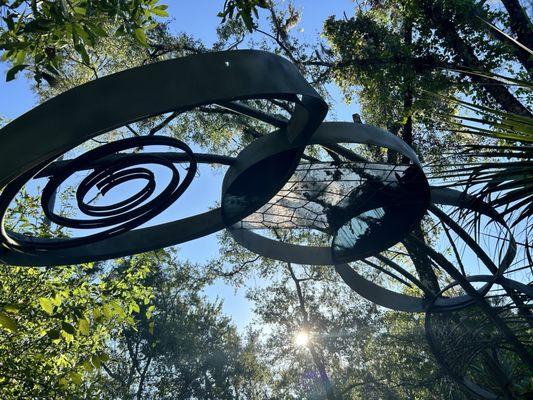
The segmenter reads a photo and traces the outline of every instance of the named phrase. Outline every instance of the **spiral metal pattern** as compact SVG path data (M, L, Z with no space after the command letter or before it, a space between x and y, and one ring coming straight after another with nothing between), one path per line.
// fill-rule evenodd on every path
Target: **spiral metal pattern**
M110 143L92 150L70 161L50 177L42 192L41 204L47 218L60 226L77 229L95 229L110 228L100 232L77 238L36 242L31 240L15 239L3 228L0 242L21 250L27 247L34 249L61 249L106 239L133 229L148 221L172 205L185 191L192 181L197 170L197 163L193 152L186 144L173 138L157 136L129 138ZM55 197L61 186L69 177L79 171L92 169L91 173L83 179L77 187L76 198L78 208L83 214L95 218L87 219L75 219L56 214L53 209ZM119 158L112 162L102 166L98 166L99 161L113 154L142 147L157 146L168 146L185 153L189 165L185 176L181 182L179 173L175 165L166 158L149 154L134 154L127 158ZM87 195L95 186L103 196L112 189L134 180L142 180L146 182L142 189L128 198L114 204L103 206L92 205L84 202ZM4 220L8 205L26 182L21 178L6 187L0 196L0 217ZM171 178L166 187L150 200L156 189L156 182L154 172L142 165L153 164L167 168L171 174Z
M0 212L1 216L0 261L8 265L62 265L110 259L178 244L210 234L236 222L262 206L286 181L296 166L309 138L326 115L327 104L305 80L295 66L281 57L261 51L243 50L196 55L147 65L104 77L72 89L42 104L0 129ZM146 118L171 112L178 114L195 109L200 106L216 107L269 124L288 142L295 146L275 171L265 168L276 156L254 141L235 158L211 154L196 157L185 143L166 137L137 137L106 144L72 160L55 161L59 157L90 139L109 131ZM142 226L175 202L192 182L198 162L221 163L230 166L223 188L223 193L237 201L232 210L217 208L189 217L150 226ZM88 231L86 236L45 238L9 231L5 226L7 210L21 188L34 177L45 177L49 179L42 193L41 205L48 220L62 227ZM79 213L75 218L59 215L53 211L54 198L62 183L80 170L90 170L76 189L76 201ZM109 205L90 204L86 198L97 189L103 195L120 186L136 180L145 184L138 192ZM288 119L252 107L242 101L254 100L279 100L294 104ZM125 152L142 146L170 146L184 155L178 162L188 162L188 170L182 180L175 165L176 151L163 155L152 153L130 154ZM145 166L150 164L165 168L171 173L168 185L160 191L156 190L157 176ZM254 188L249 182L262 182Z

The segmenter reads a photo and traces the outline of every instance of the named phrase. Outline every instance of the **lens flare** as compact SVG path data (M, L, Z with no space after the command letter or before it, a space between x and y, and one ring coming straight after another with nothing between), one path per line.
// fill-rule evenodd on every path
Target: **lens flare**
M305 331L299 331L295 336L295 344L298 346L302 347L307 346L307 345L309 342L310 336L309 338L309 333Z

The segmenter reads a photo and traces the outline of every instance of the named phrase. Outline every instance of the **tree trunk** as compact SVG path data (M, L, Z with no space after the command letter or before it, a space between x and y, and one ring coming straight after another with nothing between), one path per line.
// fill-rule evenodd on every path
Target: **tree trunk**
M309 342L308 347L314 363L319 373L320 379L328 400L335 400L337 399L334 388L327 373L323 359L321 355L313 344ZM300 311L303 319L303 325L306 327L310 327L309 316L305 306L305 301L299 280L295 274L291 264L287 263L287 268L293 281L294 282L298 298Z
M424 234L419 224L413 229L412 233L405 238L403 242L412 260L420 281L435 295L440 292L440 287L436 276L432 266L432 262L429 256L414 243L413 237L425 244Z
M409 253L421 282L434 293L438 293L440 289L437 278L433 269L431 261L428 256L421 252L411 245L409 238L405 238L404 245ZM403 103L404 113L407 117L402 129L402 138L409 146L413 147L413 126L412 109L414 97L413 86L408 77L405 77L404 82L405 87L404 92L404 98ZM409 47L412 43L412 21L406 20L403 27L404 44ZM425 242L424 234L420 225L417 225L413 230L413 234L420 240ZM408 157L402 156L402 163L409 163L410 161Z
M148 369L152 360L152 359L151 355L147 360L145 365L140 376L137 392L136 396L137 400L141 400L142 398L142 394L144 390L144 385Z
M428 19L434 24L437 34L457 56L465 67L473 70L482 71L485 69L482 63L477 57L472 47L459 36L452 21L437 7L431 2L424 2L424 10ZM496 102L506 111L528 117L533 118L533 114L525 107L520 102L508 89L500 85L495 85L493 80L471 74L470 79L474 82L480 84L484 91L491 95Z
M510 21L510 27L519 42L533 51L533 28L530 20L518 0L502 0L502 2L507 11Z
M322 356L317 350L314 345L310 344L309 346L309 350L311 354L316 367L319 373L320 378L328 400L337 400L335 395L333 386L327 374L323 360Z
M502 0L505 6L510 22L510 27L512 32L511 36L526 47L533 50L533 31L531 24L527 15L522 8L518 1L512 0ZM528 73L529 77L533 79L533 56L526 50L518 45L506 35L492 28L492 27L484 23L484 27L488 35L510 47L513 55L524 67Z
M527 51L518 45L506 35L497 31L490 26L486 25L485 29L490 36L499 41L507 45L511 50L513 55L524 67L528 73L529 77L533 79L533 56Z
M413 87L410 77L406 76L404 79L404 91L403 110L406 117L406 122L404 123L402 133L403 139L408 145L412 147L413 143L412 109L413 103ZM403 28L404 44L409 47L412 45L412 22L408 19L404 20ZM409 163L410 161L408 157L402 156L402 163Z

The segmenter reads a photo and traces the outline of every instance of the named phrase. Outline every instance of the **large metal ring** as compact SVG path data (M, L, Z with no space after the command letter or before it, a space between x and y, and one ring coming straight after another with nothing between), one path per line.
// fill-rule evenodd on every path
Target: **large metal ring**
M429 186L421 169L419 160L413 150L404 141L388 132L370 125L344 122L324 122L320 126L310 139L308 144L330 145L340 143L355 143L372 145L392 149L412 160L412 170L417 172L416 182L419 186L415 192L417 196L410 198L412 210L405 210L401 216L390 215L397 214L400 210L391 204L385 204L390 199L383 195L384 200L369 201L351 210L341 224L334 228L333 243L335 245L337 234L343 223L348 222L355 216L372 208L383 206L385 210L391 209L390 214L385 214L384 221L396 221L396 227L385 223L385 227L390 229L388 240L377 240L379 235L367 238L364 249L357 247L357 243L352 243L351 248L343 255L335 254L335 249L330 246L326 247L297 245L275 240L256 233L248 229L241 229L239 224L232 225L229 230L234 239L244 247L253 252L262 256L282 261L310 265L330 265L346 259L354 260L366 257L384 250L402 240L414 224L420 221L429 203ZM282 157L285 153L293 150L294 146L286 141L280 133L269 136L263 140L269 143L269 151ZM276 168L276 164L268 164L267 168ZM400 206L405 206L396 196ZM257 140L257 149L262 145Z
M433 310L449 311L466 307L474 303L476 299L469 295L445 298L441 297L435 298L431 297L423 298L396 292L385 288L370 281L358 273L347 264L338 264L334 267L341 277L353 290L366 299L384 307L398 311L419 312L425 312L429 304L433 304ZM431 188L432 208L436 205L448 205L458 207L488 216L506 230L508 246L507 250L496 270L490 270L493 274L491 278L479 291L480 295L484 295L491 287L493 283L499 279L512 262L516 254L516 244L510 229L501 215L489 205L459 191L443 188ZM451 274L460 274L457 269L446 271ZM455 230L453 225L450 229ZM491 261L483 260L487 263Z

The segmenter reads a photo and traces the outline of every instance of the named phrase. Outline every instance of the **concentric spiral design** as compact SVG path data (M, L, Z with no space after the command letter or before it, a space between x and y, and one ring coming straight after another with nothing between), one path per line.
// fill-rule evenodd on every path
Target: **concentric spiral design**
M81 237L61 240L37 241L22 238L14 239L3 227L0 239L5 246L21 249L28 247L34 249L60 249L105 239L128 231L143 224L173 204L185 191L192 181L197 169L197 162L191 149L184 143L172 138L156 136L123 139L94 149L70 161L52 176L43 190L41 198L42 207L47 218L60 226L78 229L95 229L110 228L104 231ZM85 219L75 219L56 214L53 209L54 198L62 183L77 171L92 169L91 173L81 181L77 188L76 197L78 208L85 215L97 218ZM99 161L118 152L154 145L167 146L184 152L189 165L184 179L180 183L180 175L174 164L166 158L150 154L132 154L127 158L115 158L115 161L100 166ZM145 186L138 192L126 199L111 205L97 206L85 203L85 197L94 186L104 195L114 187L134 180L145 180ZM11 201L25 183L25 179L17 179L5 188L0 197L0 219L4 221L7 209ZM149 200L157 188L154 173L149 169L141 165L153 164L165 167L171 172L171 180L162 191Z
M297 164L308 140L327 113L327 104L305 80L296 67L284 58L262 51L245 50L202 54L147 65L104 77L72 89L42 104L0 129L0 209L3 215L20 188L34 177L46 177L50 179L43 192L42 205L47 219L61 226L74 229L99 230L80 237L50 239L10 232L3 226L0 241L0 262L10 265L62 265L110 259L174 245L210 234L236 222L261 206L268 197L282 186ZM137 121L169 112L177 114L195 109L200 106L218 107L233 114L239 114L271 125L293 148L275 173L260 166L273 156L266 148L256 154L258 146L255 140L235 158L211 154L195 157L185 144L168 138L143 137L107 144L73 160L55 161L60 156L98 135ZM231 212L224 212L219 208L185 218L147 227L141 226L173 203L188 187L196 169L196 162L230 164L231 172L223 191L238 200ZM79 170L91 170L76 190L76 202L79 210L87 219L64 217L53 212L53 197L62 183ZM144 182L144 186L136 193L111 205L89 204L86 198L96 187L102 194L134 180ZM279 100L293 104L288 118L276 116L250 106L243 102L253 100ZM177 158L176 154L115 154L120 151L154 144L174 147L185 155ZM171 179L166 188L157 193L155 185L158 178L142 164L156 164L170 171ZM177 159L189 163L189 169L182 181L173 163ZM249 181L264 183L249 191L246 186ZM242 175L232 173L246 170L246 180L241 180Z

